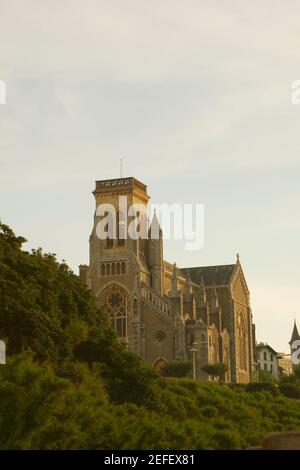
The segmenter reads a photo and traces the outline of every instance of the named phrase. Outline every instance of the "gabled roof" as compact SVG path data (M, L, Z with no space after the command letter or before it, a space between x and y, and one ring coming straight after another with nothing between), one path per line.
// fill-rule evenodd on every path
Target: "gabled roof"
M186 277L189 272L191 280L197 284L199 284L203 281L201 279L202 277L205 286L221 285L225 285L229 284L235 270L237 264L232 264L228 265L207 266L203 267L181 268L181 270Z
M290 341L290 345L293 341L298 340L300 339L300 338L296 323L296 319L294 322L294 326L291 339Z
M270 346L270 345L262 343L260 343L256 346L256 350L259 351L264 350L262 349L267 349L272 353L278 357L281 355Z

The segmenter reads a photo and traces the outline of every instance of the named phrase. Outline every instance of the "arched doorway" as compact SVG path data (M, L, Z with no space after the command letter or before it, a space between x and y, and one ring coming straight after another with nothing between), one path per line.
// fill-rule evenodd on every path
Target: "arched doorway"
M159 358L158 358L154 361L152 366L155 372L160 373L161 371L167 363L167 360L161 357Z

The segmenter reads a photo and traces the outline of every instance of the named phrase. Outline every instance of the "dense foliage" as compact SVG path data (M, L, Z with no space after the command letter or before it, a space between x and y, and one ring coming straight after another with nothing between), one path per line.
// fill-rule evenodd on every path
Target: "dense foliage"
M66 264L57 262L54 255L50 254L43 255L40 249L29 253L22 251L21 246L25 239L21 237L16 237L10 228L4 225L0 225L0 326L1 338L6 340L8 355L19 353L26 349L34 351L35 359L39 361L49 360L53 363L57 363L72 357L72 351L74 344L81 342L87 335L88 329L94 327L101 327L105 320L94 299L80 281L70 270Z
M161 375L168 377L186 377L191 375L192 368L192 364L191 361L182 360L178 360L176 361L170 361L164 365L164 366L161 371Z
M205 365L202 367L202 371L203 371L209 375L212 379L213 380L216 378L220 379L219 380L223 378L226 371L227 371L227 367L225 364L221 363L218 363L214 364L209 364Z
M272 431L300 430L300 401L284 397L280 390L291 396L291 383L298 391L300 378L296 374L279 385L256 388L237 386L232 388L216 383L197 383L184 378L159 377L137 356L125 350L109 327L91 292L87 290L65 264L57 262L54 255L43 255L40 250L29 253L22 251L23 238L16 237L9 227L0 224L0 338L7 342L7 365L0 365L0 449L236 449L258 444L264 435Z

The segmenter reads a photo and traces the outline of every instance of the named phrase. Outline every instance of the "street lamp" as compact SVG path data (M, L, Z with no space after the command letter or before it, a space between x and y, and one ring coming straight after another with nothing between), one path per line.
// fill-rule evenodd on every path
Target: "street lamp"
M194 341L193 346L190 350L192 352L192 356L193 372L193 380L196 380L196 352L198 351L196 347L197 345L196 341L195 343Z

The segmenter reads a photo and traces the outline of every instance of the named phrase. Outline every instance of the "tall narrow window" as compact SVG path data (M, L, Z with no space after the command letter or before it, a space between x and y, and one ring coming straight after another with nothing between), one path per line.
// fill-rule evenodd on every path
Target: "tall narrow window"
M241 313L239 314L238 323L238 330L239 352L239 359L240 369L245 371L246 369L247 371L247 342L246 329L243 314Z
M218 345L217 341L215 341L213 342L212 351L212 356L213 362L214 364L218 363Z
M263 354L264 356L264 360L267 360L267 353L265 352Z
M122 211L118 211L117 214L117 234L118 246L124 246L125 240L125 217L123 212Z
M195 338L193 334L191 332L189 339L189 346L192 347L195 342Z
M133 306L134 304L134 310L133 308L134 313L134 317L137 318L138 316L138 302L136 298L135 297L134 302Z
M105 212L105 216L107 217L108 222L105 227L105 231L107 232L106 245L107 248L113 248L115 235L115 226L116 222L114 216L115 215L110 212Z

